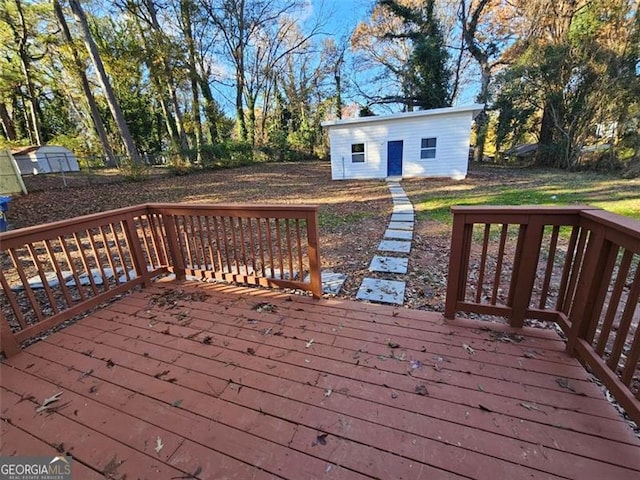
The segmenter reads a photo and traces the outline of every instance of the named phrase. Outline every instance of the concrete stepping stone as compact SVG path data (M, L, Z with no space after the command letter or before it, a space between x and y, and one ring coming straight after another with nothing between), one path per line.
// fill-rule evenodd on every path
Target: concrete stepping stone
M414 214L412 213L393 213L390 220L392 222L397 222L395 221L403 222L401 221L409 222L413 222L414 220Z
M400 253L409 253L411 248L411 242L409 241L388 240L384 240L379 243L378 250L381 251L386 251Z
M413 208L411 204L401 204L399 205L394 205L393 209L393 213L409 213L413 214L414 212Z
M405 282L400 281L384 280L369 278L364 278L361 286L356 296L357 299L385 303L401 305L404 303L404 295L406 286Z
M402 230L388 229L385 231L384 238L388 239L411 240L413 236L413 230Z
M369 267L370 271L386 273L406 274L408 269L408 259L405 258L382 256L374 256Z
M322 290L324 294L328 294L337 295L340 291L343 285L347 278L345 274L328 271L321 271ZM310 280L310 275L307 275L304 280L307 284Z
M405 221L391 221L388 226L388 229L399 230L413 230L414 226L414 222L412 221L409 222Z

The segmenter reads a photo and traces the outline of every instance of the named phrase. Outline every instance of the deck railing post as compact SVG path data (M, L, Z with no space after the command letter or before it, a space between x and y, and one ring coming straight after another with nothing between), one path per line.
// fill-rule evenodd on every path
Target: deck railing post
M444 317L452 320L455 316L458 301L464 300L466 285L466 280L471 242L472 229L472 225L466 225L466 215L457 213L452 208L453 218L453 224L447 287L445 310Z
M146 261L141 246L141 241L139 237L135 222L134 214L129 214L124 218L123 222L125 226L125 235L127 235L131 251L133 263L138 275L144 279L144 284L147 288L151 283Z
M314 298L321 298L322 294L322 284L320 266L319 235L318 226L318 212L316 207L315 209L307 214L307 227L308 249L310 276L310 286L312 294Z
M0 351L4 352L6 357L10 357L20 352L20 346L15 337L9 326L9 324L1 310L0 313Z
M522 230L522 242L518 242L514 264L513 280L510 287L511 310L510 325L515 328L521 328L524 324L526 313L530 303L536 276L537 268L544 230L544 223L541 217L537 215L530 216L526 225L521 226Z
M599 312L594 312L594 307L602 281L602 274L608 257L607 248L604 239L603 226L591 230L585 251L583 264L579 274L575 295L568 312L571 328L567 335L567 352L571 355L575 355L575 350L577 339L586 337L592 321L598 321L594 317L599 316ZM574 265L574 268L579 268L579 265Z
M173 270L177 280L185 280L186 276L183 254L178 242L178 236L180 233L178 232L176 223L173 215L161 212L160 220L164 223L171 260L170 264L173 266Z

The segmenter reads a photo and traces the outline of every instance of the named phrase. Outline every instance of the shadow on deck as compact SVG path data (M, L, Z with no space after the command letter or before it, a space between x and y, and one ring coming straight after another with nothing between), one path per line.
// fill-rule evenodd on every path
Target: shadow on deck
M633 479L640 477L640 443L578 361L565 353L565 344L553 330L519 329L467 320L446 320L439 314L338 300L316 300L303 296L217 284L161 282L126 296L9 358L1 364L1 455L72 454L76 478L160 479L181 478L288 478L293 479L342 478L438 479L443 478L512 479L535 478L598 478ZM59 400L37 414L44 399L61 392Z

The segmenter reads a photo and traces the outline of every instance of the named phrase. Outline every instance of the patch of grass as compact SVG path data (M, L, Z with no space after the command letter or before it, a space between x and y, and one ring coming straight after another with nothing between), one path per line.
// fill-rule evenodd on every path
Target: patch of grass
M337 214L333 212L324 211L320 211L318 215L318 220L320 228L336 228L351 224L355 224L364 219L372 217L374 213L368 212L354 212L343 214Z
M427 219L445 223L451 223L450 207L456 205L555 205L559 206L580 204L591 205L619 214L640 219L640 182L587 172L568 172L530 169L514 170L503 176L503 170L485 166L472 171L467 179L461 182L443 181L432 183L416 182L410 186L412 197L419 199L415 202L419 220Z

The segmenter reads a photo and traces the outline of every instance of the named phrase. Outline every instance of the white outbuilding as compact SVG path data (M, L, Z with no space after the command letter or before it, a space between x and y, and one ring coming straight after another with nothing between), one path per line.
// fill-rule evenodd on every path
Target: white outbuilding
M467 173L472 120L483 109L483 105L474 104L467 106L442 108L386 115L327 121L322 124L329 132L332 175L333 180L399 177L448 177L461 180Z
M64 172L72 172L80 170L78 161L72 151L64 147L51 145L44 145L42 146L32 146L15 149L12 152L21 174L34 174Z

